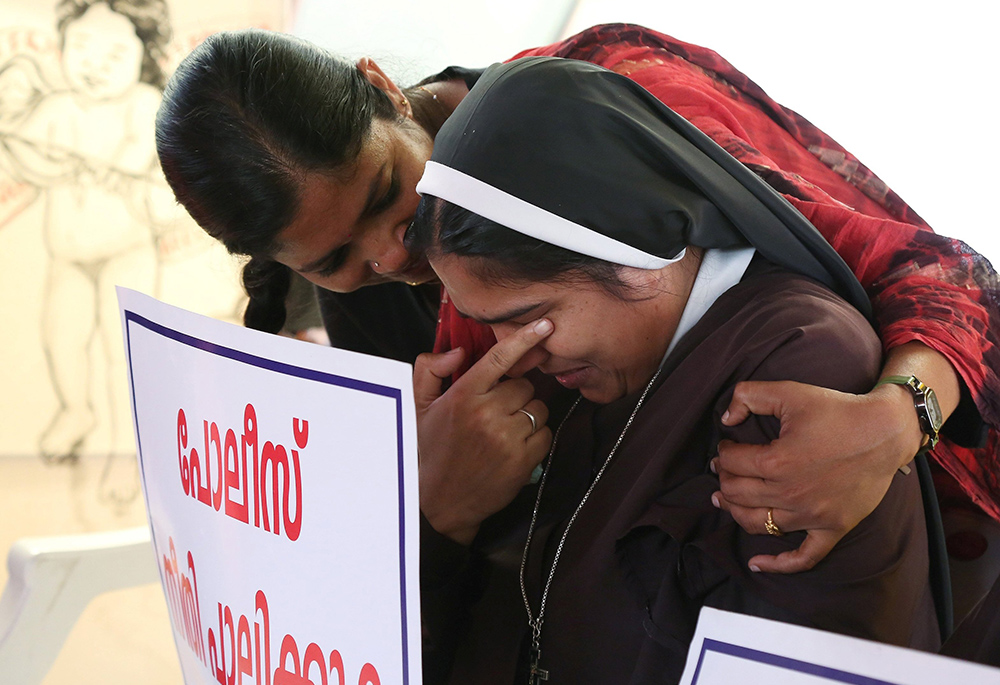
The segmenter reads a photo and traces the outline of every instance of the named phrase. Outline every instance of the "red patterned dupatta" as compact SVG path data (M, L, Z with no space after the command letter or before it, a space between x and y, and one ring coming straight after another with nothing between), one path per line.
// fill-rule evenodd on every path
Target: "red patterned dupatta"
M1000 351L997 346L1000 317L1000 284L988 261L961 242L935 234L913 210L850 153L802 117L774 102L755 84L716 53L639 26L618 24L593 27L559 43L519 53L515 58L539 54L589 61L627 76L693 124L783 195L810 220L847 262L870 297L880 336L886 349L917 340L945 355L959 372L989 430L985 448L964 448L945 438L933 452L938 462L960 485L966 495L1000 521L1000 432ZM462 317L443 299L435 351L464 347L468 363L482 356L495 341L490 330Z

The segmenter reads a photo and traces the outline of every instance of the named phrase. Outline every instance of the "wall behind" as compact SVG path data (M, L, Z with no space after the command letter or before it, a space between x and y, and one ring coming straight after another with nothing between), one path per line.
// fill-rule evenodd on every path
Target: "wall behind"
M330 2L326 0L300 0L292 32L349 59L371 56L401 85L409 85L450 65L481 67L507 58L523 48L550 43L560 36L576 4L571 0L507 0L503 2L463 2L459 0L422 0L415 2L392 0L364 3Z

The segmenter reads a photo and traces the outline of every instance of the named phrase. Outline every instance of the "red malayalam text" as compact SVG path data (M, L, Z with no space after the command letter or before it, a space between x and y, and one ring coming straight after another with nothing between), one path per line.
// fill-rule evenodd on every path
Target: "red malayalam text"
M243 685L245 676L255 677L255 685L331 685L331 678L335 673L337 685L345 685L347 676L341 654L335 649L326 654L318 644L310 642L301 655L296 640L287 633L282 640L276 668L271 672L271 648L268 604L264 591L258 590L255 597L253 639L251 643L250 623L245 615L235 617L230 607L218 603L218 639L214 630L208 628L208 642L209 666L219 685ZM358 685L381 685L376 668L369 662L362 667L357 681Z
M267 441L260 448L256 412L252 404L246 404L243 431L238 439L234 429L227 429L224 436L216 422L203 421L203 446L201 451L189 443L188 423L183 408L177 411L177 447L180 476L183 493L238 521L280 535L282 530L289 540L295 541L300 536L303 510L300 453L308 445L308 420L292 418L293 438L297 449L286 450L285 446ZM249 517L251 508L253 516L252 525Z
M163 566L164 587L169 611L175 628L182 636L184 641L192 651L202 662L206 662L206 657L198 596L197 579L193 557L190 550L187 554L187 569L182 571L179 566L173 537L169 537L169 556L164 555L162 560Z

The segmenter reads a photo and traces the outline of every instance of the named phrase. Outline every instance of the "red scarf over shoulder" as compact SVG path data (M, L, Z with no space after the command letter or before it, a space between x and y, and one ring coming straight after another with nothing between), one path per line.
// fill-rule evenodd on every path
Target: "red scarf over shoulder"
M961 242L937 235L907 204L843 147L799 115L771 100L757 85L714 52L636 25L614 24L593 27L559 43L518 53L514 58L539 55L577 59L601 65L635 81L697 127L782 194L812 222L850 266L871 299L879 333L886 350L916 340L944 354L959 372L989 430L986 448L966 449L943 438L933 453L940 465L959 483L965 494L1000 521L1000 353L997 336L1000 326L1000 284L988 261ZM459 316L445 295L442 302L435 352L464 347L468 364L478 359L496 342L489 328Z

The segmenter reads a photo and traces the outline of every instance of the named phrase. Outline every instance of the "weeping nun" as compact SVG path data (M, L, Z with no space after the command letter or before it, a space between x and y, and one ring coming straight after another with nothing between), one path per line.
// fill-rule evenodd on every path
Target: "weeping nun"
M543 57L518 60L488 70L440 131L417 190L424 196L408 238L413 248L424 250L460 314L491 326L500 341L541 319L552 323L552 333L513 364L509 376L545 374L561 384L566 407L552 410L553 445L536 481L482 522L468 546L427 530L422 542L425 669L428 683L665 683L679 680L699 610L710 606L916 648L937 649L940 641L931 589L924 517L917 477L897 473L880 505L811 571L787 576L754 572L749 558L797 548L804 533L782 531L781 510L768 510L765 535L749 535L709 501L720 483L709 467L721 439L760 444L777 438L778 419L754 416L734 428L720 422L736 383L746 380L793 380L854 393L870 391L881 366L880 344L867 319L868 301L851 272L807 220L741 164L634 82L589 63Z

